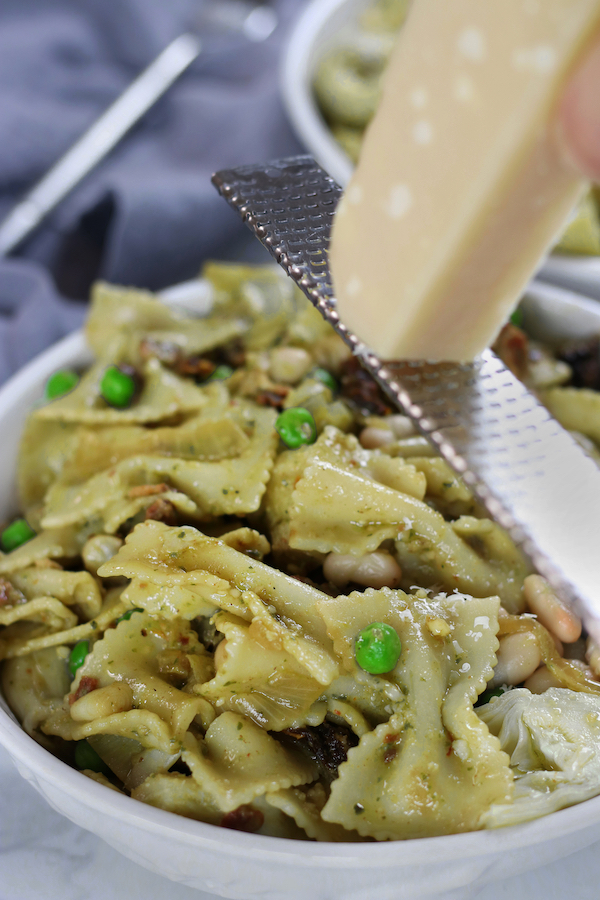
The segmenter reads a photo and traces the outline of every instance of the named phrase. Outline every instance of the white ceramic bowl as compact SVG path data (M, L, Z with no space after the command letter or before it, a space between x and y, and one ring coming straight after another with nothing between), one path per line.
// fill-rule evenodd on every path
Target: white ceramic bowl
M145 805L94 782L52 756L23 731L0 696L0 743L7 749L19 771L62 815L97 835L132 860L172 880L222 896L242 900L338 900L405 900L438 896L467 898L491 881L526 871L587 847L600 838L600 797L518 827L391 843L331 844L292 841L236 832L193 821ZM14 473L21 427L31 407L41 397L46 378L59 367L84 364L90 359L81 333L76 333L39 356L0 390L0 518L16 509ZM534 284L523 305L528 326L541 337L553 340L562 334L577 337L600 332L600 305L557 289Z
M311 0L298 19L289 39L283 63L281 82L282 95L287 114L300 140L323 168L343 187L347 182L353 169L353 163L335 140L315 100L312 87L316 70L320 61L330 48L353 36L360 13L368 4L370 0Z
M315 159L340 185L345 186L351 175L353 163L335 140L315 101L312 87L319 62L332 46L345 43L357 33L360 13L370 4L371 0L310 0L297 21L289 39L281 73L281 91L287 114L299 139ZM544 280L600 300L600 258L560 255L554 254L542 265L539 274Z

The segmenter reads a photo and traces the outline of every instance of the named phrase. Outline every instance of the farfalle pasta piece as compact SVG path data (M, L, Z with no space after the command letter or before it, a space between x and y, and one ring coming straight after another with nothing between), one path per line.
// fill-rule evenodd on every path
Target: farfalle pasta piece
M153 580L158 584L166 583L172 577L176 583L183 583L199 570L213 574L244 595L244 605L260 603L261 607L270 608L286 622L295 623L302 631L303 636L317 647L330 651L331 643L322 619L316 610L317 602L327 596L317 589L242 553L217 539L205 536L191 526L170 527L158 522L149 521L139 524L127 537L125 543L116 556L98 570L100 577L124 576L129 577L149 575L149 569L154 571ZM250 607L250 616L257 614ZM247 609L244 618L249 616Z
M303 756L286 749L265 731L250 720L232 712L224 712L209 726L204 739L196 738L189 732L185 736L182 759L189 767L193 777L216 801L226 811L231 811L267 793L308 783L316 778L316 770L314 764Z
M326 427L314 445L280 454L269 483L263 506L273 540L273 547L277 555L296 561L301 553L307 553L319 560L334 549L333 543L343 539L346 549L335 551L359 555L377 548L383 540L396 537L400 528L394 515L391 524L384 519L378 529L369 518L369 528L361 528L360 515L361 498L356 495L356 491L365 491L365 496L386 497L385 491L377 493L378 486L384 486L407 497L407 509L412 511L411 498L423 499L426 487L426 477L400 458L394 459L378 451L364 450L353 435L346 435L332 427ZM324 521L322 526L315 527L310 518L325 515L320 498L316 509L311 479L313 472L319 483L319 492L326 481L329 485L329 492L338 494L334 514L336 521ZM354 492L343 510L338 508L345 488ZM308 495L306 502L311 507L303 518L305 491ZM345 528L349 536L342 539L341 530ZM372 511L371 500L366 500L364 504Z
M289 544L293 549L311 552L361 555L375 550L387 539L396 539L396 555L403 571L403 584L429 586L437 584L451 590L458 589L480 597L498 593L512 612L523 607L522 582L529 569L523 557L506 535L505 542L510 542L512 566L507 564L506 553L499 560L480 554L440 514L419 500L323 461L307 466L293 489L289 520Z
M166 772L179 760L181 747L176 748L171 752L147 748L138 740L119 735L105 734L98 734L88 737L88 742L108 767L119 779L127 790L131 791L151 775L158 772ZM94 692L85 696L93 698Z
M42 502L47 490L59 477L67 461L73 453L78 426L57 421L45 421L30 415L27 421L20 443L17 465L17 485L23 508L29 519L31 514Z
M70 680L66 663L69 648L62 646L56 646L31 653L5 661L2 668L2 690L11 708L19 718L25 731L42 743L48 743L38 730L40 723L62 706L63 698L69 689Z
M413 523L419 515L425 521L436 513L415 499L364 477L358 472L347 471L320 459L305 468L293 491L289 516L289 543L292 549L327 553L332 552L359 556L377 549L385 540L394 539L407 527L405 520Z
M42 560L49 559L73 559L78 557L88 537L96 531L98 523L89 521L84 528L70 525L52 529L46 529L8 554L0 553L0 575L9 575L13 572L26 568Z
M200 688L202 696L206 697L217 710L229 710L248 717L268 731L281 731L291 726L304 724L313 704L323 692L325 679L333 680L338 671L333 660L322 657L317 665L308 666L299 661L309 653L314 656L315 648L308 643L302 648L303 639L266 614L262 616L255 616L250 624L222 612L214 618L217 629L225 635L226 643L218 655L222 660L213 679Z
M177 753L181 745L180 741L173 737L170 727L159 715L144 709L134 709L116 713L88 722L75 722L70 716L68 711L64 707L52 713L40 726L43 733L48 736L59 737L67 741L78 741L97 735L116 735L138 741L146 748L154 749L170 754Z
M239 591L232 589L229 583L206 572L181 573L180 581L171 580L163 581L159 579L150 581L153 575L151 569L147 575L133 577L130 583L123 593L123 597L132 609L139 608L146 610L149 614L171 619L180 617L190 621L198 617L210 617L220 609L232 610L236 615L250 619L251 615Z
M353 644L358 633L372 621L384 622L396 629L403 646L398 664L387 677L399 687L403 695L390 719L362 737L341 767L321 817L380 840L424 836L470 830L481 827L481 816L493 802L509 802L512 789L512 775L498 741L481 725L472 704L491 676L497 647L499 598L476 599L458 594L429 598L425 592L412 596L387 589L357 593L318 604L336 648L348 670L356 669Z
M41 568L34 566L17 571L11 574L11 583L29 600L44 596L49 596L55 598L69 607L75 606L82 617L89 620L100 613L103 596L98 582L89 572L83 571L72 572L50 567Z
M0 634L0 659L7 659L28 654L39 650L64 644L73 644L80 640L95 639L122 614L127 610L127 605L120 599L121 587L107 594L101 612L92 620L76 625L77 617L65 606L52 598L41 598L44 610L48 608L47 600L53 600L52 607L57 613L57 626L62 618L62 627L49 627L44 623L20 621L6 627ZM30 602L38 604L39 600Z
M77 484L129 457L142 454L211 461L237 457L247 448L250 438L232 417L226 414L220 417L213 413L209 418L203 411L179 425L158 427L150 429L135 425L109 426L98 428L81 427L70 437L70 452L60 472L60 480L66 484Z
M375 726L387 721L403 702L403 692L395 683L384 677L369 674L351 663L353 672L345 671L326 689L323 696L324 700L323 716L328 711L338 719L343 720L359 737L367 731L371 731Z
M227 812L220 807L215 798L191 777L175 772L158 772L151 775L141 784L131 792L131 796L135 799L153 806L193 819L216 825L222 824L226 827L248 827L250 817L253 833L299 840L306 839L306 834L296 826L293 820L260 797L254 799L251 805L243 805L241 809Z
M334 467L358 474L366 479L375 481L420 500L424 499L426 488L426 477L401 457L393 458L379 450L369 450L362 447L354 435L344 434L334 427L328 427L313 446L309 448L309 457L311 462L320 463L328 463Z
M18 639L22 634L26 634L28 638L63 631L73 627L78 621L77 616L66 606L58 600L49 596L39 596L28 602L12 606L5 606L0 609L0 625L4 627L0 635L0 658L2 654L2 649ZM30 626L24 631L16 626L17 624Z
M271 552L271 546L267 538L257 530L242 526L242 527L226 532L219 538L230 547L254 559L261 560Z
M298 788L292 788L266 794L266 801L293 819L299 827L306 833L307 837L313 840L333 842L355 842L361 840L360 836L354 831L350 831L339 825L324 821L321 817L321 811L327 799L323 785L317 784L306 789Z
M261 633L272 643L279 646L294 659L323 687L329 685L339 674L338 664L331 652L328 640L325 645L315 640L305 633L299 624L288 616L279 615L276 604L267 604L256 592L246 590L242 596L252 615L252 623L255 628L255 634Z
M173 686L167 673L161 670L161 652L172 650L180 653L182 659L198 654L202 656L206 654L195 633L191 630L188 622L182 619L163 619L140 612L119 623L116 628L108 629L96 643L78 671L71 690L76 694L82 679L92 679L98 689L117 681L123 682L131 687L135 707L154 713L167 723L174 737L181 741L193 718L203 712L203 700ZM191 663L186 659L188 672L192 671Z
M271 266L250 266L233 263L221 263L210 261L203 266L202 275L211 285L214 291L214 313L224 318L242 318L246 324L242 339L244 346L251 351L259 351L268 348L281 339L297 311L305 306L308 302L290 279L286 278L281 271Z
M151 358L141 364L140 369L143 385L138 399L127 408L115 409L109 406L100 394L100 383L108 365L121 363L122 359L108 356L99 360L83 375L78 385L69 393L36 410L33 415L41 420L45 420L94 425L118 425L162 422L177 415L196 413L209 402L204 389L166 369L156 358Z
M473 494L464 482L441 457L432 456L410 457L411 464L425 476L427 484L426 499L440 512L447 518L453 519L466 515L478 515L480 507Z
M234 339L243 333L247 325L242 316L205 315L201 318L191 318L184 312L164 304L158 297L147 291L110 285L104 282L98 282L92 288L91 307L86 326L86 338L91 348L98 356L102 355L115 339L115 335L126 338L128 361L135 362L139 355L139 345L142 340L157 341L174 346L184 355L199 355Z
M140 486L164 483L190 500L195 506L193 511L198 518L251 513L259 507L272 466L276 448L277 434L273 427L275 416L273 410L257 410L252 412L253 434L246 448L235 458L209 462L142 455L128 458L80 485L70 486L57 483L48 491L42 523L46 529L84 522L94 516L104 516L111 506L129 496L131 490ZM111 523L112 528L124 512L120 512ZM185 512L192 514L191 506Z
M185 518L198 518L198 506L182 492L174 490L160 490L160 485L150 484L132 488L128 492L126 496L118 497L102 511L102 530L108 534L114 534L124 525L137 517L142 518L142 514L157 502L164 503L167 509L171 510ZM135 497L136 490L144 491L147 487L153 490Z
M204 789L200 783L192 778L176 772L159 772L149 776L131 792L132 798L161 809L214 825L220 825L225 812L216 801L213 795Z

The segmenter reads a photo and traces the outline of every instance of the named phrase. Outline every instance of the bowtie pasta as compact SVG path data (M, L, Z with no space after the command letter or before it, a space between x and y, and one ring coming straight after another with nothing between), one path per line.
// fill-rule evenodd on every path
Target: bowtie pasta
M46 400L31 412L23 435L18 475L23 518L6 525L0 558L0 652L3 692L28 734L90 778L147 804L215 825L296 839L330 841L390 840L460 832L524 821L600 793L600 658L581 635L581 624L534 572L505 532L486 518L471 492L385 399L324 321L278 270L209 264L204 273L213 294L211 314L196 319L142 291L96 285L86 334L96 360L87 371L50 379ZM582 368L558 361L510 324L496 347L509 365L534 386L594 455L600 434L599 384L565 386Z

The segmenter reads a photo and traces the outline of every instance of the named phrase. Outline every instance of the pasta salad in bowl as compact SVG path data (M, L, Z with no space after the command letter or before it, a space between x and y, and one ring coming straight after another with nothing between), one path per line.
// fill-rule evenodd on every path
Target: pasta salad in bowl
M515 872L596 840L600 804L600 759L600 653L582 634L581 622L553 593L498 525L486 518L470 491L382 395L319 315L277 268L208 264L202 280L172 293L169 304L143 291L97 284L86 329L44 354L1 391L0 416L5 432L0 569L0 649L3 702L0 737L23 774L61 811L135 860L171 878L227 897L357 897L415 897L473 889L504 872L503 856L509 849ZM600 439L599 313L592 304L540 286L524 300L518 321L506 326L495 348L595 457ZM571 324L571 345L558 347L561 313Z

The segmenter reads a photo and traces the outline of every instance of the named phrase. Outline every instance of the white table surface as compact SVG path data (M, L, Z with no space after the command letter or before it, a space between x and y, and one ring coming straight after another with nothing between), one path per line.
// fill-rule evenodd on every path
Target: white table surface
M6 752L0 747L0 900L213 900L213 896L171 882L145 870L121 856L102 841L54 812L29 784L21 779ZM597 900L600 882L600 843L541 869L488 886L476 896L492 900ZM373 900L378 897L375 886ZM511 861L507 858L507 873Z

